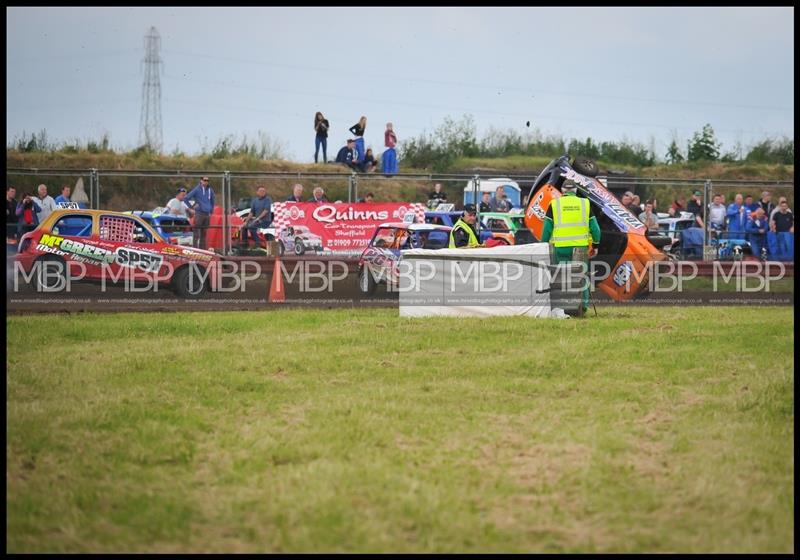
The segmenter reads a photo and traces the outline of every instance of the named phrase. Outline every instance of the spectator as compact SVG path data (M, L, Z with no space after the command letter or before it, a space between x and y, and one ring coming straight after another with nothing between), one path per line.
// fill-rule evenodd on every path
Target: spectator
M634 194L630 191L626 191L623 195L621 202L624 207L635 216L638 216L641 212L641 208L633 204L633 200Z
M748 194L744 194L744 205L748 214L752 214L756 209L760 205L753 202L753 197Z
M67 185L64 185L61 190L61 194L57 197L56 197L54 201L57 207L61 203L67 203L71 202L70 196L71 192L71 187Z
M647 227L648 231L658 231L659 226L659 222L657 214L654 211L652 199L645 202L645 208L643 212L638 215L639 220Z
M482 199L479 205L479 209L478 209L480 213L490 212L494 212L491 202L491 192L482 192Z
M289 202L302 202L302 197L304 189L302 184L296 183L298 184L293 185L293 194L288 197L286 201Z
M373 203L374 201L374 195L372 192L368 192L365 197L359 200L358 202L365 203Z
M668 210L669 217L673 217L680 216L680 212L684 211L686 204L684 197L679 197L674 200L671 206Z
M494 212L508 212L512 209L513 205L508 198L504 191L504 187L502 185L497 187L495 192L495 196L491 203Z
M691 212L695 217L695 222L696 226L702 228L704 227L703 218L703 209L702 192L698 190L695 190L686 207L687 212Z
M54 199L47 194L47 186L41 183L38 187L38 197L36 200L37 206L41 209L37 211L37 224L42 222L57 208Z
M7 188L7 213L6 217L7 233L7 239L12 239L16 241L18 217L16 212L18 203L15 197L16 193L15 187L9 186Z
M355 140L348 138L346 146L342 147L337 154L335 162L343 164L355 170L358 166L355 160L354 145L355 147Z
M731 233L744 233L747 222L747 215L746 210L743 204L743 194L737 193L734 198L734 202L728 206L727 213L727 230Z
M632 200L632 204L637 208L638 212L644 211L644 207L641 205L641 201L639 196L637 195L633 195ZM639 214L634 214L637 215Z
M193 246L197 248L206 249L207 230L210 222L210 216L214 210L215 202L215 194L213 188L210 186L208 177L203 177L198 185L193 188L184 199L185 203L194 202L192 209L194 211Z
M441 203L447 203L447 197L446 193L442 189L442 183L435 183L433 191L429 193L427 206L432 209L436 207Z
M258 235L258 229L269 227L272 221L271 214L272 199L267 194L266 187L260 186L257 189L257 197L252 199L251 204L250 211L245 218L245 223L242 229L242 242L246 247L250 247L249 237L252 237L253 245L260 246Z
M364 136L367 120L365 116L362 116L356 124L350 127L349 131L356 137L355 142L355 148L356 152L353 160L360 164L363 162L365 155Z
M373 153L371 148L368 148L363 162L359 166L360 171L369 173L374 172L377 166L377 163L374 158Z
M722 201L722 194L715 194L713 197L713 201L708 207L708 229L712 232L719 232L725 229L726 208Z
M383 153L381 160L382 164L382 174L389 175L397 174L398 170L396 150L397 138L393 128L393 124L390 122L386 124L385 137L385 145L386 149Z
M328 130L330 125L328 120L324 118L323 114L320 112L316 112L314 121L315 139L315 152L314 157L315 163L318 163L318 155L320 146L322 147L324 163L327 163L327 142Z
M786 197L780 197L778 207L773 213L769 221L770 231L768 234L768 242L770 246L770 253L780 260L794 260L793 243L793 212L789 209Z
M753 256L761 257L763 249L766 253L766 234L768 230L768 225L763 208L759 207L752 214L746 225L747 238L750 243Z
M17 228L17 240L25 233L34 230L39 223L38 215L41 213L41 209L37 202L38 199L27 193L18 204L15 213L18 219Z
M176 193L175 197L169 200L166 205L166 214L185 217L186 218L193 214L193 212L184 201L187 195L187 189L181 186Z
M771 192L766 190L761 193L761 198L757 204L764 210L766 216L771 219L771 217L776 207L771 201Z
M313 197L307 202L311 202L315 203L320 204L328 202L328 200L324 193L324 189L320 187L313 188Z

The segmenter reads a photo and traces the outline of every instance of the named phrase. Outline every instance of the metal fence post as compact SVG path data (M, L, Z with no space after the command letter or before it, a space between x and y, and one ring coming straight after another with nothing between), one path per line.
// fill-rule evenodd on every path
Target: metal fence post
M712 187L711 180L706 180L704 184L703 203L703 260L709 260L709 250L708 243L709 245L708 232L708 203Z
M222 251L223 255L229 255L231 246L229 213L230 211L230 171L224 171L222 182L222 238Z
M355 195L357 198L357 181L358 181L356 173L353 170L349 179L348 188L348 203L352 203Z
M96 168L90 168L90 183L89 187L90 193L90 207L93 209L100 209L99 200L99 176L98 172Z
M476 229L479 242L480 240L481 227L480 212L480 205L478 201L478 194L480 182L480 176L476 174L473 177L473 201L475 205L477 213L476 218Z

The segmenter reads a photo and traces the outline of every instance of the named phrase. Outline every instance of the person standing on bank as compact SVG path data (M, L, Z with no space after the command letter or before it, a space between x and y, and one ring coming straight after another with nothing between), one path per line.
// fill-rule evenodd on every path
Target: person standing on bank
M322 148L324 163L327 163L327 144L328 130L330 126L329 121L325 118L321 112L317 112L314 119L315 141L315 150L314 159L315 163L318 163L318 154L321 145Z
M588 265L588 259L590 255L588 249L591 244L597 245L600 240L600 230L598 222L592 214L591 206L588 199L578 197L576 184L571 180L566 180L562 186L562 196L551 201L545 218L541 242L548 242L552 240L554 247L555 264L570 262L581 262ZM588 283L583 293L582 304L582 309L584 313L588 310L589 302L589 288Z
M203 177L198 185L193 188L185 198L184 202L188 203L194 201L192 208L194 211L193 246L197 248L206 249L206 237L211 215L215 205L215 195L212 187L210 186L208 177Z
M349 130L355 137L355 144L356 152L354 161L358 164L363 163L366 154L364 140L363 136L364 136L367 120L365 116L362 116L356 124L352 126Z

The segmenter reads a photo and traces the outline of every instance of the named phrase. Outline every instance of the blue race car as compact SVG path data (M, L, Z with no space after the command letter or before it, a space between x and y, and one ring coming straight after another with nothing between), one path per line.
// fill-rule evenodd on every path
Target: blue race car
M131 214L141 218L152 226L167 242L185 246L191 246L193 238L192 227L191 223L188 218L165 213L163 208L157 208L152 211L127 211L126 214Z

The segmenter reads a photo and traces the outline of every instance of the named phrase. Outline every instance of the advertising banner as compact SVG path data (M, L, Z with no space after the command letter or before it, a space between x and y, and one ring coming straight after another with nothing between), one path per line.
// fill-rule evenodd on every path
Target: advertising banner
M359 253L366 247L377 226L385 222L402 222L408 213L413 213L417 222L424 222L425 205L420 203L306 203L278 202L273 204L274 219L272 225L276 230L276 237L285 236L289 227L294 231L299 226L304 235L321 238L322 249L337 252Z

